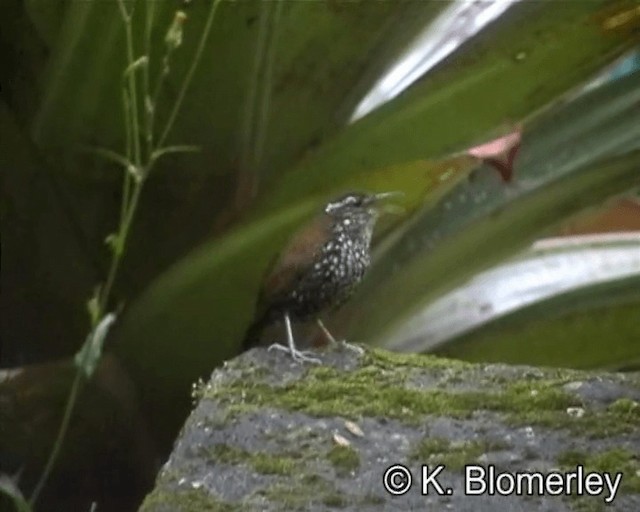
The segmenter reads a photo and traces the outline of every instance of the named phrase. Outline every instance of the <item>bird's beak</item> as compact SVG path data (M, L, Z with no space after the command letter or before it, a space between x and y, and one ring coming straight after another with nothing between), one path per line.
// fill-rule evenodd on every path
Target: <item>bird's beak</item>
M376 194L373 196L375 202L386 199L391 198L395 198L404 197L404 192L400 191L392 191L390 192L385 192Z
M372 203L378 203L379 201L391 198L395 198L404 197L404 193L400 191L391 191L382 193L374 194L371 199ZM389 213L398 215L405 213L405 209L401 206L387 203L382 206L378 208L380 213Z

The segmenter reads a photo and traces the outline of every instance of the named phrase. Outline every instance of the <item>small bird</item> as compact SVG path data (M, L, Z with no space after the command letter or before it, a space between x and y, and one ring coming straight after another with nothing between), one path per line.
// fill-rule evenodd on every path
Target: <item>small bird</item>
M303 321L313 318L331 343L337 342L321 321L318 314L337 307L349 298L362 279L370 263L370 246L373 230L379 214L377 205L380 200L397 195L398 191L374 194L360 193L349 193L326 204L322 212L294 234L267 273L259 294L255 320L248 329L244 342L245 350L257 343L257 339L264 328L277 321L284 320L287 337L287 346L276 343L268 348L287 351L295 361L302 362L320 363L319 359L312 356L310 351L301 351L296 348L290 320ZM342 341L343 346L361 353L363 349Z

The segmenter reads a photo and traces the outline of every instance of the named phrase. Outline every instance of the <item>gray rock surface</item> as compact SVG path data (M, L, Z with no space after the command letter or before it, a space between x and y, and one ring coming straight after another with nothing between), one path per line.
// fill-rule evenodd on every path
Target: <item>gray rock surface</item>
M360 510L545 511L640 511L640 374L610 374L496 365L475 365L425 356L396 354L370 349L361 357L350 351L333 350L322 353L323 366L296 364L285 353L254 349L215 371L210 381L195 388L197 404L176 442L173 452L157 478L157 486L141 506L143 511L270 510ZM568 496L532 493L528 495L465 495L465 468L466 464L495 468L496 474L522 472L574 472L583 467L585 473L624 473L612 503L604 503L610 492L606 490L596 496L577 496L575 482ZM392 495L384 489L383 476L390 465L404 465L412 477L412 486L404 495ZM441 464L445 465L437 480L447 494L439 496L431 485L426 496L421 493L422 464L432 469ZM500 481L506 491L510 479L504 475Z

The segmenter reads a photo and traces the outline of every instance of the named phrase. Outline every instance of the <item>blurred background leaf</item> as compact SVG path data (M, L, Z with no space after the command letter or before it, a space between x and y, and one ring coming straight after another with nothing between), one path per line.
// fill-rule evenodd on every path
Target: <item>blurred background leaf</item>
M638 306L640 291L640 233L611 234L551 238L543 240L510 261L475 276L463 285L435 301L413 318L402 323L402 331L395 334L396 348L402 350L439 350L450 356L462 355L465 359L492 360L532 364L581 367L629 367L638 355Z
M369 320L353 330L393 346L395 340L384 330L403 321L403 315L448 290L475 272L499 261L560 223L564 219L617 194L623 193L640 185L640 127L637 110L640 100L640 73L636 73L585 94L574 101L545 112L524 131L521 151L514 172L514 183L504 186L498 174L485 165L478 169L469 181L456 187L433 208L421 211L395 244L382 255L369 278L350 305Z

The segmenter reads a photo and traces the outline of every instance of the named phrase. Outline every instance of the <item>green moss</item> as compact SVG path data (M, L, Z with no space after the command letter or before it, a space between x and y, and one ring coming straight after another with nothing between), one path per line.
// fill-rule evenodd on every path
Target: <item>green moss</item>
M273 454L264 452L252 453L229 445L219 444L209 449L209 454L219 462L230 464L247 464L254 468L258 473L265 474L282 475L288 478L286 485L279 482L257 492L270 500L281 505L283 510L305 510L311 501L325 504L328 506L339 507L344 505L344 499L339 492L335 490L331 484L317 474L306 472L305 460L310 458L317 459L317 454L304 453L294 457L289 455ZM343 453L340 459L342 469L348 465L347 458Z
M517 383L504 387L502 392L483 391L461 392L452 393L436 389L430 390L411 389L404 386L408 375L401 370L385 370L369 365L351 372L340 372L328 367L314 368L301 380L280 388L258 383L248 383L243 378L231 384L225 389L215 389L207 397L221 400L232 412L241 413L267 405L306 413L318 416L344 416L356 419L362 416L380 416L396 418L408 422L418 422L427 414L463 418L480 409L522 414L532 411L564 410L569 406L577 404L577 400L558 388L561 383L540 381ZM243 403L237 403L237 396L243 396ZM528 422L537 415L526 416Z
M299 464L290 457L276 456L270 454L260 453L253 456L252 461L252 465L258 473L267 474L290 475L294 474Z
M252 453L226 444L218 444L205 450L205 456L214 459L219 463L236 465L241 464L250 465L257 473L290 476L304 474L306 460L316 460L318 456L317 450L310 449L295 456L288 454L278 454L263 452ZM355 470L359 467L360 461L357 452L351 447L333 446L326 456L328 460L339 474L343 475ZM310 481L304 480L305 485L316 483L319 477L312 475Z
M320 485L324 480L320 475L313 473L311 474L307 474L303 475L301 479L302 483L306 486L316 485Z
M295 473L299 465L299 462L288 456L263 452L252 453L238 448L223 444L217 444L208 450L210 456L218 462L226 464L246 464L252 466L256 472L263 474L291 475Z
M365 364L373 365L382 368L390 368L395 369L401 366L407 367L418 368L445 369L449 370L453 369L462 370L472 367L472 365L463 361L421 354L412 354L393 352L375 348L367 350L365 358Z
M338 493L333 494L329 494L324 497L322 501L324 505L333 508L343 508L349 505L349 501L342 495Z
M571 503L573 512L603 512L607 510L607 508L602 500L595 500L591 497L582 497L578 498L574 498Z
M411 455L412 459L421 463L433 465L443 464L449 469L457 470L462 468L466 464L472 463L481 455L492 449L497 449L497 447L490 447L487 443L478 441L456 442L452 442L443 438L433 438L427 437L421 441Z
M341 493L334 488L332 484L318 475L307 475L292 482L288 482L285 484L277 483L260 492L264 496L270 501L278 504L281 510L304 510L308 509L311 503L339 503L342 507L343 499Z
M640 404L633 400L626 398L622 398L615 401L609 405L608 410L612 413L622 417L628 417L633 418L637 421L640 421Z
M160 511L183 512L239 512L243 508L235 504L232 504L220 501L210 495L202 489L192 489L179 491L173 490L169 492L164 492L156 488L153 492L146 497L139 510L143 512L151 511L156 512Z
M454 418L466 418L479 410L501 413L505 422L518 425L535 425L552 428L565 428L578 435L604 437L632 431L637 423L636 408L628 401L620 401L603 411L588 411L580 418L567 414L567 407L582 406L581 398L562 389L565 384L575 379L575 372L562 370L547 371L533 375L527 374L516 380L505 380L505 376L482 370L479 366L427 356L399 354L376 349L367 351L362 366L352 371L341 371L325 366L309 368L306 374L298 380L282 386L273 386L241 374L235 381L207 390L205 399L214 399L222 403L230 417L258 410L265 406L300 412L315 416L339 416L357 420L363 416L393 418L413 425L423 420L426 414ZM469 372L474 372L473 389L466 391L446 391L440 388L418 389L413 385L424 372L424 368L446 369L447 381L456 376L466 382L470 381Z
M247 371L241 366L236 367L237 379L200 390L206 399L212 399L223 405L230 418L268 406L318 416L360 418L364 416L391 418L408 423L419 423L428 415L439 415L454 418L466 418L478 411L489 411L500 415L500 421L520 425L534 425L556 429L566 429L580 436L606 437L636 430L640 413L638 403L628 399L616 400L605 410L584 408L584 415L568 415L567 407L584 407L579 397L565 390L564 384L576 379L575 372L558 370L529 373L513 381L509 375L484 370L478 366L430 357L391 353L380 350L368 350L361 366L353 371L340 371L328 366L309 367L299 380L278 386L261 381L264 371ZM317 474L310 472L308 462L325 456L339 474L347 474L360 468L360 455L351 447L333 446L326 452L327 441L302 432L301 440L306 443L299 453L251 453L239 448L222 444L206 449L209 456L222 463L245 464L261 474L281 475L285 478L258 493L279 504L283 510L305 510L311 505L338 508L355 503ZM640 492L640 462L635 454L618 449L592 455L579 452L566 452L559 460L560 464L571 467L581 463L589 471L624 471L622 488L629 492ZM505 447L476 441L460 443L438 438L425 438L415 447L412 458L421 462L443 464L455 470L486 452ZM416 387L425 368L432 368L442 383L457 377L464 385L456 390L448 391L436 386L423 389ZM190 505L193 510L234 510L233 505L217 502L202 491L188 491ZM155 503L162 499L168 500L167 509L184 510L181 492L172 497L152 494L145 503ZM570 501L575 510L594 512L592 503L575 498Z
M382 509L382 507L385 503L385 499L381 496L374 495L372 494L368 494L362 498L360 502L364 507L369 506L377 506Z
M592 472L607 472L613 474L618 472L622 472L623 476L621 484L621 489L628 492L640 493L640 456L627 450L620 448L615 448L595 454L590 454L580 451L568 451L562 454L558 458L558 462L562 468L573 469L578 465L584 466L585 471Z
M348 474L358 469L360 465L360 459L356 450L349 446L336 445L328 453L327 457L335 469L337 473L341 475Z
M225 444L217 444L209 448L209 453L208 454L218 462L225 464L233 464L245 463L250 460L251 454L242 449Z
M581 418L577 419L577 424L583 427L582 433L586 436L604 438L627 433L636 432L640 423L640 407L636 408L631 404L636 402L626 399L620 399L612 403L606 411L589 411Z

